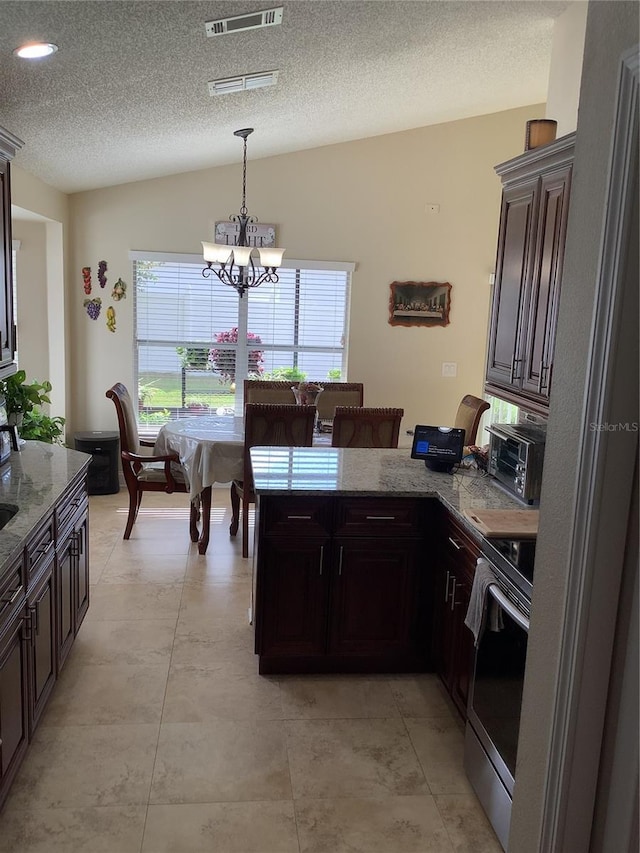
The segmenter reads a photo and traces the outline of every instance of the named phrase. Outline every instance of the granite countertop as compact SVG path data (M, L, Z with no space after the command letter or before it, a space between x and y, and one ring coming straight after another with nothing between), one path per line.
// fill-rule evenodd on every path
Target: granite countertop
M0 506L17 507L18 511L0 531L0 568L22 548L31 533L49 513L71 481L87 468L91 460L91 455L58 446L35 441L26 441L19 451L12 452L9 461L0 468Z
M494 479L476 470L462 469L452 474L434 472L427 468L422 460L410 459L410 448L374 449L319 447L296 448L274 447L255 447L250 450L255 489L257 495L282 495L294 493L301 496L314 496L331 493L346 496L432 497L438 499L459 518L476 538L481 538L480 532L463 514L465 510L492 509L527 509L528 507L504 491Z

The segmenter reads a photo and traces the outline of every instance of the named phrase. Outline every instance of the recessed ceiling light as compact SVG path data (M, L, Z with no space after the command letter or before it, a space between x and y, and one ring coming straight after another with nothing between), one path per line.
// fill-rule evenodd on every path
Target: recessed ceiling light
M36 59L45 57L57 52L58 48L57 45L50 43L30 43L15 49L13 53L21 58L30 59Z

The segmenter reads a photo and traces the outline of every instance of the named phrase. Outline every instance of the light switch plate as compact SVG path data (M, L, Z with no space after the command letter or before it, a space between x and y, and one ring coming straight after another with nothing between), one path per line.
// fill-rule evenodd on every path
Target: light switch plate
M442 376L450 378L457 376L457 363L453 362L442 362Z

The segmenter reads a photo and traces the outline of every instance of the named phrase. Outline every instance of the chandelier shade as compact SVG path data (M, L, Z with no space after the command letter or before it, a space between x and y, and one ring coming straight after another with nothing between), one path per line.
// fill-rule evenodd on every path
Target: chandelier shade
M246 205L246 178L247 138L253 131L252 127L234 131L234 135L241 137L244 143L243 164L242 204L238 214L230 216L228 220L238 224L237 236L233 244L202 242L204 259L208 265L201 271L205 278L214 273L221 282L235 288L241 298L247 289L258 286L264 282L279 282L277 271L282 261L285 249L251 244L251 240L247 233L247 225L258 222L257 218L249 215ZM257 268L254 259L254 253L257 253L262 271Z

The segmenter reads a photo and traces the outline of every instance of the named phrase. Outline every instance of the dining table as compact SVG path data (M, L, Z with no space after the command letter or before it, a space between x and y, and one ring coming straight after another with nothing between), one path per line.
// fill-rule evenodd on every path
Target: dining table
M188 481L190 500L200 502L202 524L198 544L198 554L206 554L210 536L210 515L212 495L211 488L216 483L222 484L243 479L244 449L244 418L228 415L216 416L199 416L170 421L161 427L155 442L155 453L161 455L173 452L178 455Z
M206 415L169 421L161 427L157 436L154 449L156 454L163 455L173 452L178 455L188 481L190 500L200 503L201 529L198 541L198 551L202 556L206 553L210 536L210 517L213 485L229 483L244 478L244 418L231 415ZM331 436L326 434L315 434L314 444L328 446L331 442Z

